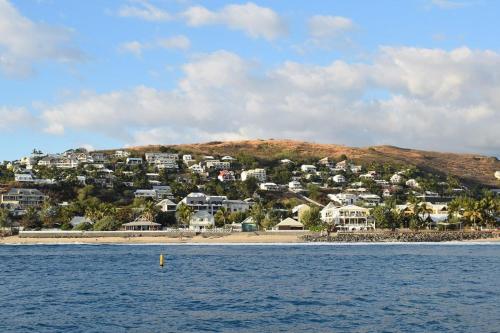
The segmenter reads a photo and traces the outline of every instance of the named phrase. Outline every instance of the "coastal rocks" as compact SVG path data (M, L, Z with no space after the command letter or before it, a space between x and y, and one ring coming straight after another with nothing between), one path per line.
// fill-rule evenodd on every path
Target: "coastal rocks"
M430 232L423 231L419 232L384 232L362 233L341 233L333 234L329 236L316 234L317 235L305 235L301 237L301 240L308 242L338 242L345 243L368 242L442 242L455 241L474 240L495 238L500 237L498 233L482 231L472 232L445 231L443 232Z

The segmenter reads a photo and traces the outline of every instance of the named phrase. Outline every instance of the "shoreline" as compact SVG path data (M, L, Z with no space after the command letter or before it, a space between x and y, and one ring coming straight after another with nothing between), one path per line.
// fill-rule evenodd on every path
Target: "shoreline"
M58 237L42 238L11 236L0 238L0 245L48 245L65 244L69 245L74 244L122 244L126 245L143 244L156 244L160 245L167 244L190 244L194 245L201 244L232 244L236 245L261 244L309 244L311 245L332 244L416 244L420 243L431 244L487 243L500 243L500 237L434 242L398 242L398 240L377 242L365 242L361 241L349 242L309 242L302 239L300 234L289 233L279 234L272 234L237 233L221 236L205 236L199 235L191 237L180 237L152 236L130 237L82 237L66 238Z

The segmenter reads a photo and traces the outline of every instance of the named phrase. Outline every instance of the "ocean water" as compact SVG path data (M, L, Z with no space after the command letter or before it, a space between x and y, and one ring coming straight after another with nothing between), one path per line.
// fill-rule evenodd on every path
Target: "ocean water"
M394 245L319 245L233 246L91 245L56 245L0 246L0 332L500 332L500 245L462 245L399 244ZM166 267L159 268L159 253L166 254Z

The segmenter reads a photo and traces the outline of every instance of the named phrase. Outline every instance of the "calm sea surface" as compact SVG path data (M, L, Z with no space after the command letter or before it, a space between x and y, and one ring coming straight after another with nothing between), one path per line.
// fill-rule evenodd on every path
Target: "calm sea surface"
M500 332L500 245L343 245L303 246L297 245L255 246L62 245L0 246L0 332L292 332ZM159 253L166 253L166 267L159 268Z

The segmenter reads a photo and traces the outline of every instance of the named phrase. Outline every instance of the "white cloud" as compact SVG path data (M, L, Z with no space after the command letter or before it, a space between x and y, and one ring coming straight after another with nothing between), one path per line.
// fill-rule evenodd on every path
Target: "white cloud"
M315 15L308 20L308 24L310 35L315 38L321 39L330 38L334 38L341 34L346 32L351 31L355 28L355 25L351 19L345 17L337 16L333 16Z
M158 40L157 43L159 46L168 49L176 49L185 50L190 48L191 44L190 39L183 35L177 35L167 38L163 38Z
M34 64L40 61L47 60L62 62L82 61L84 58L83 54L78 48L71 45L71 32L69 29L50 26L42 23L36 23L21 15L15 7L8 0L0 0L0 70L8 75L21 76L27 76L32 74Z
M156 22L167 21L172 20L172 16L168 12L157 7L153 5L146 0L129 0L130 4L122 6L118 11L118 15L122 17L132 17L137 18L148 21Z
M242 5L232 4L228 5L217 11L213 11L201 6L194 6L187 9L182 15L186 20L188 25L196 27L207 25L212 25L217 24L224 25L234 30L242 30L248 35L254 38L264 38L268 40L273 40L279 38L287 33L287 27L283 19L275 12L269 8L259 6L251 2Z
M24 108L18 108L0 107L0 130L6 131L7 130L13 130L20 127L30 127L35 124L36 119Z
M306 53L309 51L317 49L327 49L351 47L353 43L351 39L351 34L356 30L357 26L350 18L339 16L316 15L309 18L307 22L309 37L304 43L292 46L298 53Z
M143 43L136 41L129 41L131 42L126 42L121 44L119 48L120 50L124 52L128 52L138 56L142 55L143 50L147 47Z
M462 8L467 6L471 4L472 3L467 2L450 0L431 0L431 5L443 9L453 9Z
M160 90L141 86L127 91L117 91L104 94L82 94L81 98L42 109L47 131L61 134L66 129L99 132L130 144L186 142L235 138L253 138L258 137L291 138L361 145L389 143L405 146L447 150L473 150L485 152L500 152L500 96L500 53L461 48L450 51L399 47L383 47L370 63L350 63L335 61L325 66L306 65L295 62L286 62L274 69L263 71L255 64L227 51L220 51L198 57L183 67L184 76L173 90Z
M123 52L131 53L137 56L141 56L144 50L162 48L162 49L177 50L186 50L190 48L191 44L190 39L183 35L176 35L164 38L160 38L155 41L145 42L133 41L125 42L120 45L118 49Z

